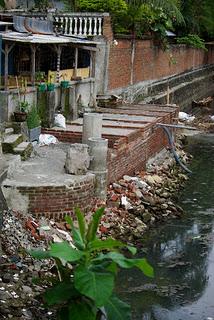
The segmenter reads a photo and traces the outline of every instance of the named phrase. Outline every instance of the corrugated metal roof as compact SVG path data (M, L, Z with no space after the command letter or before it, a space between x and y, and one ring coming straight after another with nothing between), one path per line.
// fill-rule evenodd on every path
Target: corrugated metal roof
M10 31L8 32L0 32L0 35L2 35L2 39L4 40L18 42L26 43L49 44L56 44L71 43L78 44L91 45L95 45L99 43L99 42L89 40L76 37L55 36L53 35L32 34L28 33L22 33Z

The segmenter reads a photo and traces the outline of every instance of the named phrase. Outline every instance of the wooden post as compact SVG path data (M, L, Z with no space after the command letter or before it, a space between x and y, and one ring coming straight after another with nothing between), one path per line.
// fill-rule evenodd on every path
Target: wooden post
M9 46L9 44L6 40L5 42L5 47L4 51L2 48L2 52L4 53L5 59L5 66L4 79L5 77L4 84L5 90L9 89L8 88L8 71L9 57L9 53L11 52L15 45L15 43L14 43Z
M35 61L36 53L36 46L37 45L33 44L30 46L31 50L31 78L32 86L35 86L35 81L36 65Z
M96 52L94 51L90 51L90 76L91 78L95 78L95 66L96 56Z
M76 46L75 51L75 66L74 73L74 77L77 77L78 61L78 49Z
M8 88L8 65L9 51L9 47L8 42L5 41L5 47L4 51L5 57L5 67L4 78L5 78L4 85L6 91Z

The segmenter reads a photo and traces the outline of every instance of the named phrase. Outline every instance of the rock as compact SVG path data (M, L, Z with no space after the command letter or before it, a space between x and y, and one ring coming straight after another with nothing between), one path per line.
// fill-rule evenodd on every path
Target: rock
M152 217L152 216L149 212L145 212L144 214L143 212L142 218L143 216L143 221L146 223L150 222L150 221Z
M10 275L12 274L6 273L2 275L2 282L6 283L10 283L12 276Z
M127 182L131 182L133 179L133 177L126 175L123 176L123 180L125 180Z
M23 292L28 294L32 294L32 292L33 292L31 287L24 285L22 287Z
M7 291L0 291L0 300L4 300L4 301L12 297L11 296Z
M145 178L146 182L150 185L158 184L162 184L163 181L161 177L157 175L149 175L145 176Z
M165 203L164 203L162 204L161 205L161 209L166 210L168 207L169 206Z
M143 195L142 193L138 188L135 192L136 197L140 199L141 197L142 199Z
M141 180L137 180L136 182L135 180L136 187L137 187L144 190L149 190L150 188L150 187L146 182Z
M89 169L90 161L90 157L88 153L88 145L75 143L76 144L71 144L70 149L67 151L65 165L65 171L69 174L78 175L82 175L86 174L88 167Z
M166 192L162 192L164 193L161 193L161 197L168 198L169 198L170 194Z

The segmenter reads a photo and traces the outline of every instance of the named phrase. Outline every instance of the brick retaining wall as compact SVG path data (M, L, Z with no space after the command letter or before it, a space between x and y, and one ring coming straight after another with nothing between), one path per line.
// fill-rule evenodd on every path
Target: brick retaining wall
M46 217L50 219L58 220L62 220L65 215L71 215L74 213L74 209L78 207L85 212L91 208L91 202L93 198L94 192L94 175L87 175L78 182L76 178L73 184L71 181L68 185L44 186L17 186L17 191L19 195L24 197L28 204L27 212L38 218L42 216Z
M160 46L155 46L152 40L136 40L133 68L131 63L132 59L132 43L131 39L117 39L118 45L111 45L110 52L108 70L108 90L113 90L126 87L147 80L155 80L172 75L182 73L205 65L214 63L214 44L208 44L208 53L204 50L189 47L185 45L170 45L169 50L163 51ZM131 83L131 74L133 71L133 83Z

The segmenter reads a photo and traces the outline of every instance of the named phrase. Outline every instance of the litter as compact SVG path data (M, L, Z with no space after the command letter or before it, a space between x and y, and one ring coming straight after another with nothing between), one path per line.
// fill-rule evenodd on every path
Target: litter
M55 114L54 123L55 126L66 129L66 121L65 117L61 114Z
M39 139L39 146L41 146L53 144L57 144L58 142L57 138L55 136L48 134L40 134Z
M179 112L179 120L184 121L191 122L195 120L195 116L192 116L184 112Z

